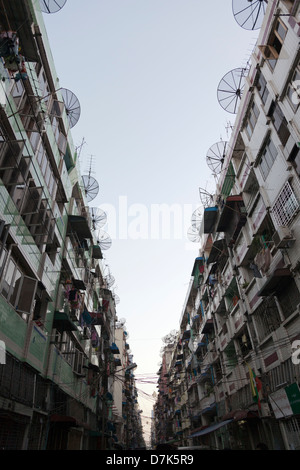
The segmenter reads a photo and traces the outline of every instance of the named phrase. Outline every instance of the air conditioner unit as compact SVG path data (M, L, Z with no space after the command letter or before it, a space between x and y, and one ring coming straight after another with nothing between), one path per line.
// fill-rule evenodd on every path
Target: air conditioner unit
M287 248L291 246L295 241L295 237L294 239L291 231L288 227L284 226L280 226L274 234L273 233L272 239L276 248Z

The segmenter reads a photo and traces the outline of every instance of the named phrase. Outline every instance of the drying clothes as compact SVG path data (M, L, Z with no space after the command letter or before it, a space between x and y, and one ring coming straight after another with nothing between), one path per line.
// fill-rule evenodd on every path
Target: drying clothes
M249 265L253 272L254 276L254 277L258 278L262 278L262 276L256 264L254 263L250 263L250 265Z
M14 78L17 83L20 80L27 80L28 78L27 69L26 71L25 63L26 62L22 61L19 71L15 76Z
M270 266L272 260L272 256L269 248L264 248L256 255L254 261L255 263L263 274L265 275L267 272Z

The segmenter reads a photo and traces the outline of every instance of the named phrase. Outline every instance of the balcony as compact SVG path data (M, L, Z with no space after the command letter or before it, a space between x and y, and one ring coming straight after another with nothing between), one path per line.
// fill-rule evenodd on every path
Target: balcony
M207 260L207 264L215 263L222 255L226 254L226 244L224 239L219 239L221 240L216 240L213 244L208 258Z
M212 319L206 317L203 322L201 333L204 334L208 334L213 331L214 327L214 324Z
M228 196L226 200L217 225L216 232L227 232L229 239L229 244L234 244L242 228L245 224L247 220L247 216L243 201L242 196L238 195L234 195L232 196Z
M3 11L1 11L1 29L5 31L17 31L20 43L22 54L26 57L26 61L39 63L40 59L35 39L31 27L33 21L31 15L30 8L27 2L21 2L18 0L3 0L2 5Z
M294 278L289 268L282 267L284 268L279 268L275 269L269 277L267 277L262 287L257 293L258 297L265 296L269 296L276 291L280 285L280 289L284 289L291 281Z
M193 287L195 288L199 287L200 282L200 278L203 274L204 270L204 263L205 261L203 257L197 257L195 260L193 268L191 275L194 279Z
M69 215L68 219L71 230L77 234L79 240L90 239L92 239L92 235L88 220L88 218L84 216L80 215Z

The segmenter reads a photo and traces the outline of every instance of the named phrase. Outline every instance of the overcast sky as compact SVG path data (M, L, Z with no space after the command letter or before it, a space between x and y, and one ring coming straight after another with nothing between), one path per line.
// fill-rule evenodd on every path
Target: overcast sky
M72 132L75 145L79 146L84 141L80 156L82 174L87 174L92 161L92 175L99 183L99 193L89 206L103 208L108 216L108 224L103 228L112 238L112 247L104 252L105 262L115 279L113 289L120 299L117 309L119 318L125 318L132 353L137 364L136 375L144 374L153 375L158 371L163 337L172 330L178 328L192 269L200 245L189 241L186 234L190 226L193 211L202 206L199 196L199 186L213 193L216 181L206 163L206 155L210 147L221 140L228 141L235 116L223 110L217 101L217 88L222 77L231 70L246 66L257 37L257 32L244 30L235 21L230 0L96 0L68 0L63 9L53 15L45 14L44 18L61 87L71 90L81 102L81 117ZM174 214L175 225L168 225L167 216ZM157 209L163 210L164 217L158 220Z

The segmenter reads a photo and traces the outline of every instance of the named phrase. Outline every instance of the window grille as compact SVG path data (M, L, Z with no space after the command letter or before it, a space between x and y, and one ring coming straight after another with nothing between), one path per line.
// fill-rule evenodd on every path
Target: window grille
M254 313L255 325L256 323L258 337L259 341L263 341L265 338L279 327L281 323L280 315L274 298L270 297L263 301Z
M278 226L287 226L299 210L299 203L297 198L289 182L286 182L283 188L274 204L272 209L274 217Z

